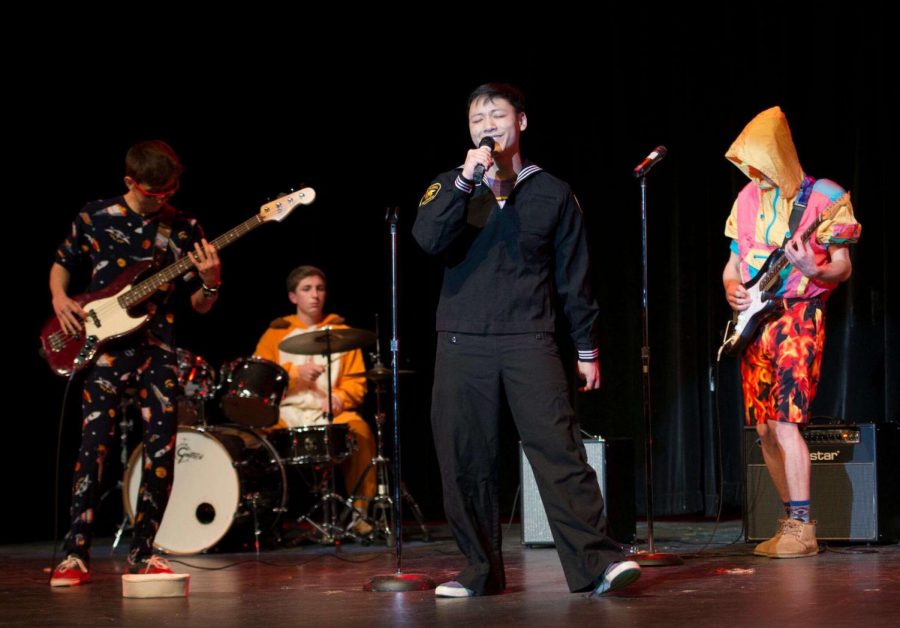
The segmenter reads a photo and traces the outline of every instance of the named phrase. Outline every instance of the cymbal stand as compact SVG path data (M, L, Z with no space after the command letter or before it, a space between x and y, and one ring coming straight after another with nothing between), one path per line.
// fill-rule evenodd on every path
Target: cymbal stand
M375 415L376 433L376 454L358 479L351 492L351 500L358 498L358 493L368 473L374 469L376 476L377 494L370 501L370 523L374 524L375 532L384 535L388 545L394 545L394 533L393 500L390 486L390 459L384 456L384 428L387 414L384 409L383 395L386 391L386 383L382 380L375 380L376 411ZM423 540L430 541L430 534L425 524L421 509L401 481L400 487L402 496L406 501L423 533ZM378 313L375 317L376 349L373 358L373 370L378 372L384 368L381 358L379 324Z
M384 410L382 396L384 392L384 385L383 381L378 381L375 388L376 398L376 411L375 415L376 431L376 455L372 460L358 479L351 494L356 494L370 470L375 469L377 492L370 505L371 518L375 528L375 533L381 533L389 546L394 544L395 523L394 518L393 500L390 495L389 460L383 455L384 449L383 429L387 415ZM375 325L376 343L373 368L383 368L381 357L381 345L379 315L375 313Z
M351 509L357 512L351 500L344 498L336 492L335 485L334 471L335 461L330 459L323 464L319 484L320 497L310 510L299 518L297 522L305 522L312 526L320 535L319 542L323 544L340 544L341 539L347 537L358 538L350 529L350 525L346 526L339 525L338 513ZM324 336L326 345L324 355L326 359L327 405L327 416L328 424L332 426L334 418L332 396L332 359L331 334L326 332ZM323 515L323 521L321 525L312 519L312 514L321 507Z
M376 382L376 411L375 415L376 431L376 454L358 479L351 493L350 502L363 498L357 495L367 474L373 470L376 474L377 493L370 501L370 511L369 522L374 525L375 533L383 534L388 545L394 545L395 524L393 504L395 499L391 497L390 468L390 458L384 457L384 425L386 421L386 413L383 409L382 396L386 389L385 382ZM430 534L419 506L402 481L400 485L401 497L405 500L422 532L424 541L430 541ZM374 368L384 366L376 361Z

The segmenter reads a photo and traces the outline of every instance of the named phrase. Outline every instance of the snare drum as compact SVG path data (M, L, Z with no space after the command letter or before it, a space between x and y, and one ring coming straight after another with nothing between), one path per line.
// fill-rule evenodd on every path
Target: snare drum
M341 462L356 450L356 443L346 424L325 425L275 430L268 434L268 439L278 453L283 464L290 465L319 464L329 462Z
M275 451L267 441L250 430L235 426L216 426L205 428L179 427L176 441L174 481L170 498L154 542L159 549L172 554L190 554L205 551L218 544L232 544L238 547L251 547L255 541L254 520L262 534L272 532L286 504L287 488L285 471ZM130 457L123 481L123 498L127 514L133 520L135 514L141 477L143 446L138 446Z
M237 359L223 367L223 392L221 406L224 413L231 421L251 427L268 427L276 424L279 418L279 405L287 387L289 379L288 373L279 365L271 361L257 357Z

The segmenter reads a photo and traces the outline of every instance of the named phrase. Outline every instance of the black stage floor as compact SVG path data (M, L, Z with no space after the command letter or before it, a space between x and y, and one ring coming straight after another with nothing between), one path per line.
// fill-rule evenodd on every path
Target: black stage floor
M728 521L717 527L714 543L706 545L714 529L713 522L656 522L656 549L677 552L685 558L684 566L645 568L642 579L630 587L600 599L568 592L554 549L520 546L518 525L507 528L505 546L508 588L504 595L467 599L435 599L432 592L383 593L363 591L372 576L393 574L397 559L392 547L345 544L339 548L313 544L255 553L214 553L173 558L177 570L192 573L189 599L122 599L120 577L125 560L125 548L110 553L110 541L101 539L95 546L92 583L71 589L51 589L47 584L51 547L49 543L0 546L0 626L153 626L161 628L184 626L473 626L515 625L520 626L674 626L879 626L900 624L900 545L830 545L817 558L776 560L753 557L752 546L742 542L740 522ZM440 582L450 578L463 563L444 527L432 527L432 542L420 542L413 533L404 546L403 572L421 572Z

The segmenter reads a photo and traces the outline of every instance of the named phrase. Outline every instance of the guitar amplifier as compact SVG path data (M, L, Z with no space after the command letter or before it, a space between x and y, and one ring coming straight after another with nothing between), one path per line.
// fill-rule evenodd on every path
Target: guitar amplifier
M816 532L818 540L865 541L889 541L897 539L900 532L900 492L896 481L897 459L900 454L900 441L897 424L867 424L831 426L811 426L804 431L811 458L811 518L817 520ZM766 468L755 428L744 428L745 488L745 533L747 542L769 539L775 531L777 518L785 517L783 507Z
M633 468L634 464L633 444L631 439L608 439L584 439L588 463L595 471L604 503L604 512L608 521L608 535L621 543L632 543L636 537L634 480ZM533 471L520 443L519 448L522 499L521 506L521 544L532 546L554 546L549 524L539 493ZM608 475L607 469L613 470Z

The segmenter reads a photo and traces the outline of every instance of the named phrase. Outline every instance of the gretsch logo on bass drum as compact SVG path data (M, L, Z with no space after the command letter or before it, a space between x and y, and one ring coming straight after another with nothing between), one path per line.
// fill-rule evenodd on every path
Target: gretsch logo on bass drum
M205 456L201 453L193 451L188 443L179 443L176 448L176 462L179 464L187 460L194 459L201 460Z

